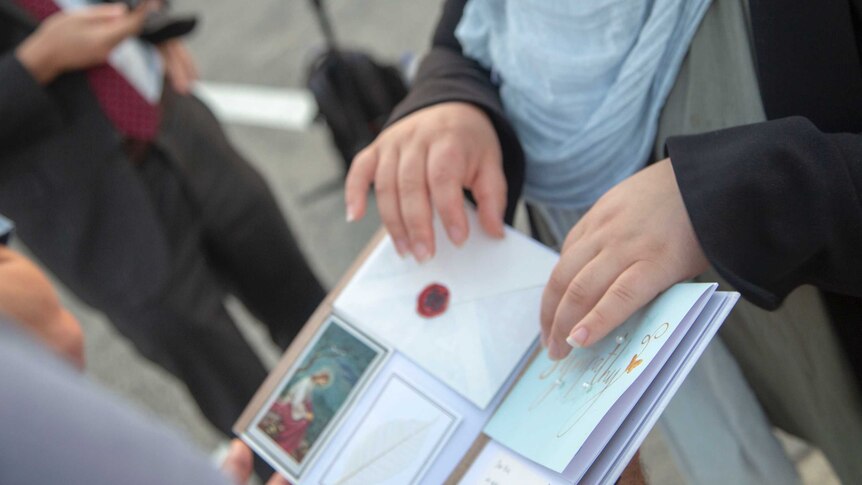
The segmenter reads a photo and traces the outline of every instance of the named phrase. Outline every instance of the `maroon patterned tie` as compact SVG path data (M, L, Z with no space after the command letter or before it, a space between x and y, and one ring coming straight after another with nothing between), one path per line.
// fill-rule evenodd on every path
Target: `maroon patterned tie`
M128 138L143 141L151 141L157 134L161 115L159 106L149 103L118 71L107 63L87 69L86 74L90 85L104 113L119 132ZM60 10L53 0L16 0L24 9L41 21Z

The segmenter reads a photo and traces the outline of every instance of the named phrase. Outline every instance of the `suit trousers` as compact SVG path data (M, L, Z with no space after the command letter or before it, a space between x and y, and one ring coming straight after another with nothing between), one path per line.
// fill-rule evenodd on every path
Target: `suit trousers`
M274 341L284 349L326 294L304 259L275 200L264 180L228 142L218 122L201 102L192 97L172 95L165 98L162 132L135 166L159 218L170 249L171 266L168 277L158 294L141 304L127 305L122 301L104 301L98 305L120 332L130 339L139 352L183 381L209 422L229 436L232 425L267 374L263 364L236 327L223 302L228 293L234 294L268 329Z

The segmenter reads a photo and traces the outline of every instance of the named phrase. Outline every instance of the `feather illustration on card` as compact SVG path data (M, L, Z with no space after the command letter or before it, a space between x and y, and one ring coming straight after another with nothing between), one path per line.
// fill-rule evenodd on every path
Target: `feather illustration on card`
M325 485L396 484L416 483L457 425L458 417L432 400L398 376L393 375L360 425L339 454L340 458L331 468L323 481Z
M336 481L333 485L358 485L372 483L384 483L401 472L404 466L409 466L421 452L430 428L434 425L435 421L412 419L398 419L377 426L350 450L349 455L344 457L346 473Z

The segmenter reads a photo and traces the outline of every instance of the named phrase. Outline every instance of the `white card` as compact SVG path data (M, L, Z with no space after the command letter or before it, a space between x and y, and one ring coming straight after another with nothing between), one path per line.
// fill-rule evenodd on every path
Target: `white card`
M463 247L457 248L449 242L438 220L435 229L437 256L423 264L398 256L390 239L383 240L334 303L336 311L350 321L386 342L482 409L486 408L538 335L541 294L558 257L556 253L508 227L504 239L498 240L484 234L473 210L468 210L472 233ZM425 318L416 311L419 294L433 282L445 286L450 292L448 307L440 316Z
M490 441L475 460L468 471L460 481L458 485L522 485L526 484L545 485L570 485L567 481L557 474L515 453L494 441Z
M456 427L459 419L455 414L429 397L397 375L392 375L381 393L349 440L338 454L339 459L332 463L323 480L323 485L362 485L372 483L380 485L403 485L417 483Z

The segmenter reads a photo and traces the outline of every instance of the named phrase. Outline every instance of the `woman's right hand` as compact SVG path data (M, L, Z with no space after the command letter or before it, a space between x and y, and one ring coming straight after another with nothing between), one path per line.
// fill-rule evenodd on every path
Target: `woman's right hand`
M450 239L457 246L467 240L469 229L465 210L463 189L470 189L476 201L480 224L485 232L495 237L502 237L507 188L503 172L500 144L491 121L483 111L469 103L447 102L422 109L406 117L384 130L371 145L357 155L348 174L345 189L347 221L363 218L367 207L367 195L370 185L374 184L380 216L400 255L412 254L420 262L430 259L435 253L432 219L434 209L438 213Z

